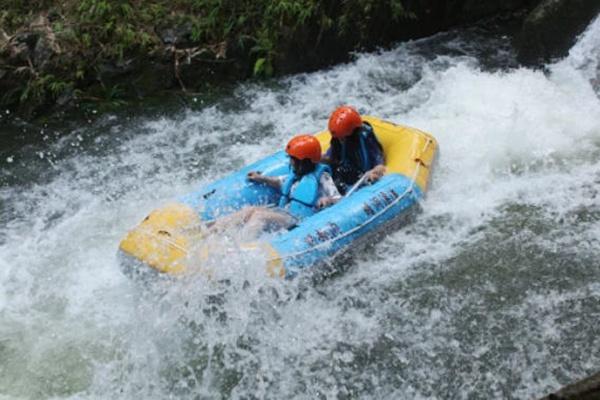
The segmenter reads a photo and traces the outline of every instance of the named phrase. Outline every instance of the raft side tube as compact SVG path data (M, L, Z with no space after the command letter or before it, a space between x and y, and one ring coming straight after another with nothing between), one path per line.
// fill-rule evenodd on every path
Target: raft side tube
M275 237L269 241L271 246L276 250L286 271L286 277L291 278L304 269L324 259L330 258L354 242L360 237L380 228L384 224L413 207L422 196L422 191L407 178L398 174L394 174L385 176L375 184L361 188L350 197L346 198L306 220L293 229Z
M263 206L277 203L281 195L277 190L267 185L254 183L246 179L249 171L258 171L267 176L274 176L285 175L289 173L289 161L285 152L280 151L228 175L193 192L180 197L178 201L189 206L197 212L201 220L205 222L230 214L246 206Z

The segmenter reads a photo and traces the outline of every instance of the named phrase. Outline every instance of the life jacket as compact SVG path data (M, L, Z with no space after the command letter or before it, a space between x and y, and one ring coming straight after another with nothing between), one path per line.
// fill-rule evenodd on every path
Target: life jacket
M334 170L334 179L338 188L354 183L367 171L372 168L369 152L367 148L367 137L374 134L372 128L369 124L364 123L359 132L356 139L350 138L343 142L336 140L332 141L333 152L332 154L335 163Z
M302 219L315 213L315 206L319 197L320 180L323 173L327 172L331 174L331 170L329 166L319 163L312 172L306 174L300 177L296 176L292 170L282 185L281 191L282 195L279 202L279 207L284 208L298 219ZM297 183L292 191L292 186Z

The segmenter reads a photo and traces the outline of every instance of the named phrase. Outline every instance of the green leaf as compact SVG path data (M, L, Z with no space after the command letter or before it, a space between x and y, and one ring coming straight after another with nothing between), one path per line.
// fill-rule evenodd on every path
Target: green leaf
M259 75L264 72L265 68L266 58L261 58L257 59L254 65L253 75Z

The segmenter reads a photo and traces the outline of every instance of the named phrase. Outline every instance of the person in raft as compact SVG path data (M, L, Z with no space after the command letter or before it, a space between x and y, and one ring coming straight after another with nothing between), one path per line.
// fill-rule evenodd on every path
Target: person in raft
M321 162L327 163L332 169L334 182L341 193L345 193L354 184L365 175L365 183L371 183L377 181L385 174L384 157L382 146L378 141L370 124L362 119L359 113L353 107L345 105L338 108L331 114L328 123L328 128L332 136L331 145Z
M289 174L281 176L265 176L257 171L250 171L247 176L248 180L258 183L268 185L281 191L281 196L278 207L270 208L255 206L246 207L235 213L217 221L212 229L218 231L236 225L244 225L244 234L251 236L258 236L261 232L283 229L289 229L296 225L303 219L312 215L320 209L328 206L338 201L341 197L332 179L330 167L321 163L322 150L319 141L312 135L304 134L291 138L286 147L286 152L290 159L291 170Z

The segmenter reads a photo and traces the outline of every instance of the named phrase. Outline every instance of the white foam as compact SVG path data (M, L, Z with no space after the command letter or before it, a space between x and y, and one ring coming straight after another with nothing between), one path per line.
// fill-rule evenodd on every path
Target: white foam
M572 69L576 70L586 78L591 81L598 91L600 91L600 44L598 40L600 29L600 17L597 17L586 29L579 38L576 44L570 49L568 57L553 66L554 69Z

